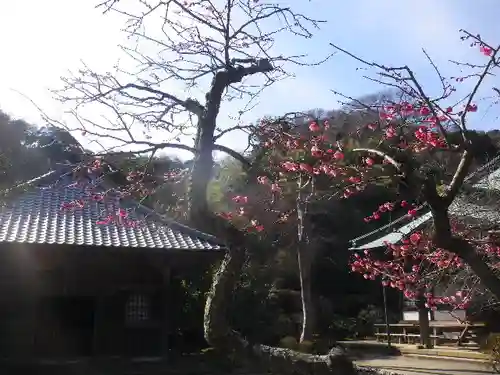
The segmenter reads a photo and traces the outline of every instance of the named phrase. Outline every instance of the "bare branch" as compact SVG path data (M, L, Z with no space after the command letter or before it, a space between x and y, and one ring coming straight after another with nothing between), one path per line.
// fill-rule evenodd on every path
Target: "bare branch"
M416 78L414 73L407 65L398 67L390 67L374 62L370 62L349 52L334 44L330 43L331 46L347 55L364 64L371 67L375 67L382 70L381 76L394 80L395 84L381 81L370 77L365 77L371 80L382 84L394 87L406 93L407 95L415 97L421 100L426 104L436 120L436 124L445 140L449 143L448 134L441 122L437 113L436 109L440 109L437 104L437 100L433 100L425 93L421 84ZM444 98L447 94L446 92L442 94ZM408 82L411 82L414 86L409 85ZM429 58L425 51L424 52L427 57ZM403 75L404 72L407 76Z
M253 133L248 131L251 130L256 130L254 125L235 125L237 126L230 127L220 131L219 132L214 138L214 142L215 141L221 138L225 135L231 132L236 131L243 131L251 133Z
M111 11L124 18L126 23L124 31L128 37L128 44L121 46L126 58L127 68L122 64L115 67L115 72L98 73L86 66L75 76L70 76L63 79L65 86L54 93L61 102L76 104L70 113L78 119L78 129L90 135L106 138L129 145L138 139L137 131L142 132L149 139L152 130L166 131L173 140L181 135L192 135L207 117L213 118L213 109L219 110L221 101L235 99L248 101L239 115L256 105L256 98L264 89L290 75L284 70L287 64L307 66L321 64L330 57L311 63L304 60L305 55L285 56L279 52L274 38L280 33L289 33L300 37L309 38L313 35L309 29L317 29L322 22L293 11L290 7L259 2L228 0L223 1L139 0L125 2L106 0L97 5L106 13ZM104 107L111 116L104 118L106 125L96 118L96 109ZM239 127L232 127L213 137L214 141L233 130L250 130ZM250 84L253 75L261 76L259 84ZM208 103L213 103L215 97L218 104L207 112ZM214 78L210 87L202 88L210 77ZM219 91L220 95L208 97L208 93ZM206 98L197 98L201 89ZM217 76L219 86L213 91ZM192 89L198 90L195 95L189 94ZM87 110L91 115L82 112Z
M177 104L183 106L187 110L199 116L203 113L204 107L200 103L193 99L182 100L173 95L150 87L137 85L137 84L130 83L121 87L107 92L101 95L106 96L114 91L122 90L126 90L130 88L135 89L139 91L144 91L158 96L156 100L161 101L168 99Z
M166 143L162 143L156 144L148 142L138 142L140 141L134 143L136 144L143 145L148 147L138 150L130 151L107 151L100 153L96 153L92 155L97 156L122 155L133 155L150 154L154 155L158 151L168 148L182 150L191 152L196 155L197 153L197 149L183 144ZM214 144L214 151L219 151L227 154L232 157L238 161L246 168L251 167L251 163L241 154L225 146Z
M480 87L486 76L489 72L490 68L496 63L496 56L499 50L500 50L500 46L493 50L493 52L481 75L479 77L474 87L471 92L465 105L465 109L462 113L460 119L460 123L464 131L466 128L466 118L467 110L471 104ZM467 36L476 38L466 31L464 29L460 31L464 32Z
M457 168L451 182L448 187L446 195L444 199L445 204L448 206L452 203L461 188L466 177L473 160L473 154L467 150L465 150L462 155L462 157L458 167Z
M448 206L452 203L463 183L473 159L473 156L470 149L470 142L465 133L466 129L466 117L469 108L480 87L490 70L496 63L496 56L500 49L500 45L496 49L492 49L491 56L482 73L479 77L475 85L470 94L460 117L460 123L464 140L467 144L460 163L456 170L451 183L449 186L445 200ZM480 39L464 30L460 30L463 32L469 37L476 39L483 43Z

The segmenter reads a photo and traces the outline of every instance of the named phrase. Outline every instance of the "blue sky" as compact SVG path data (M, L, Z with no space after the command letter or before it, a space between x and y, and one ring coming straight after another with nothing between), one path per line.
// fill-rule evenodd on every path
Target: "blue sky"
M448 62L449 59L477 62L485 59L477 50L460 41L459 28L481 34L484 39L493 44L500 44L500 24L498 18L500 7L498 0L421 0L417 2L388 0L356 0L346 1L324 0L288 0L295 10L311 17L327 21L312 39L307 40L288 35L280 36L277 45L280 54L308 53L310 60L318 60L331 51L330 41L366 59L389 65L407 64L414 70L418 78L431 94L439 88L437 78L420 49L425 48L446 76L460 75L456 67ZM59 85L59 77L68 71L77 69L81 59L99 70L104 70L121 57L117 44L125 40L120 32L121 20L108 16L103 16L93 8L94 2L89 0L0 1L0 43L3 57L0 61L0 108L14 115L35 122L40 122L38 113L26 99L11 90L17 90L28 96L54 117L63 118L64 108L52 101L47 89ZM337 99L330 89L355 97L379 91L381 87L360 77L371 72L355 71L360 65L347 56L338 53L320 67L288 67L297 77L276 84L263 93L257 106L244 120L251 121L265 115L278 115L287 111L315 108L332 109L338 107ZM491 102L486 99L478 102L480 111L471 117L470 126L479 129L499 128L496 118L499 111L487 106ZM232 102L223 105L219 123L221 127L233 125L228 115L238 110L242 103ZM244 142L242 135L233 134L224 138L221 142L238 149ZM494 77L484 88L479 97L492 96L491 86L499 80ZM470 90L471 83L464 83L457 87L464 93Z

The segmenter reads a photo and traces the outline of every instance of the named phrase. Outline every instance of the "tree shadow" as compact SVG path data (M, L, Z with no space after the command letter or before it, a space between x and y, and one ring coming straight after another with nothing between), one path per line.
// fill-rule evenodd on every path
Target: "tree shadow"
M396 353L392 354L388 353L364 352L366 353L358 352L347 352L348 357L352 360L354 361L359 360L372 360L389 359L393 359L400 356L401 354Z
M381 359L387 359L397 357L401 355L400 350L393 346L388 346L383 344L353 343L340 343L339 346L343 349L352 360L358 360Z
M418 367L413 365L411 366L379 366L361 365L361 367L365 367L379 368L384 370L408 372L425 374L426 375L447 375L453 372L455 374L465 374L463 375L472 374L495 374L495 372L491 370L485 369L456 369L434 368ZM487 365L484 366L487 367Z

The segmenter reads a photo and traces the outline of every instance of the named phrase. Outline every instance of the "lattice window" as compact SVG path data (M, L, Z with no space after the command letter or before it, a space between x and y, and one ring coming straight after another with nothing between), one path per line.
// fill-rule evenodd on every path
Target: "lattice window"
M128 299L126 305L126 318L127 322L142 322L150 320L150 300L149 296L142 294L131 294Z

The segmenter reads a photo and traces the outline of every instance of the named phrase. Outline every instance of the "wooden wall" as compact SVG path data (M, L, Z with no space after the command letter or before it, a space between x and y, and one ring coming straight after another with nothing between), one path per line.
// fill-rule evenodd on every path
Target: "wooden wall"
M104 251L100 253L94 249L91 253L64 248L64 252L56 246L52 248L30 248L26 245L0 250L0 357L71 356L77 352L77 342L71 340L71 332L67 332L66 342L59 323L42 302L49 297L88 296L95 302L93 349L95 355L111 356L120 355L160 355L162 351L166 351L165 335L169 332L167 312L168 284L170 275L168 260L162 257L153 257L138 253L132 254ZM125 327L124 320L126 298L131 291L150 293L154 298L154 313L151 321L143 327Z

